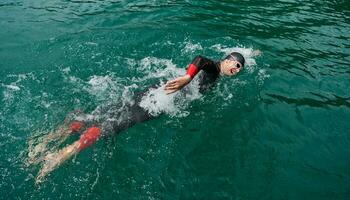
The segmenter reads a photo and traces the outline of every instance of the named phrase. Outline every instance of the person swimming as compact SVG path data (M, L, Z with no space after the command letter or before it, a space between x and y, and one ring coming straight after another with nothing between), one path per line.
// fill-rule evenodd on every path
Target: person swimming
M49 137L44 142L50 142L60 136L54 134L58 134L63 137L62 141L70 135L76 133L82 133L80 139L56 152L47 154L44 159L44 163L38 174L36 181L38 183L42 181L44 177L68 159L94 144L97 141L102 137L111 134L116 134L139 123L152 119L156 117L140 106L140 102L147 91L137 94L133 102L135 103L126 106L120 107L111 105L103 110L98 111L107 114L107 119L124 119L122 120L111 120L99 119L81 112L76 115L75 119L70 122L66 123L58 129L58 133L49 134ZM213 86L220 75L234 76L243 69L245 62L244 56L237 52L233 52L221 60L217 62L199 55L195 57L188 67L185 75L169 81L165 84L164 89L167 94L171 94L180 90L192 81L197 75L199 79L199 91L202 93ZM122 115L124 117L117 117Z

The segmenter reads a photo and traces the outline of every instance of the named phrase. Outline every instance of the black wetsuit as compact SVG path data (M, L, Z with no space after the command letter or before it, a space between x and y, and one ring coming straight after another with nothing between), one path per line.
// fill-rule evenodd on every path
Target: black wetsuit
M196 56L191 63L192 64L199 68L198 69L202 71L199 75L198 73L199 79L200 92L202 93L213 85L219 76L220 72L220 70L219 66L220 62L216 62L210 59L206 58L202 56Z
M126 106L111 106L107 108L107 112L104 111L103 115L104 115L103 120L97 123L102 130L103 135L116 134L134 125L151 119L155 117L139 105L144 95L148 91L141 93L136 96L134 103ZM199 91L202 93L213 85L216 80L219 76L220 72L219 66L219 62L215 62L209 59L202 56L196 56L193 60L191 64L196 66L200 72L198 75L199 81Z

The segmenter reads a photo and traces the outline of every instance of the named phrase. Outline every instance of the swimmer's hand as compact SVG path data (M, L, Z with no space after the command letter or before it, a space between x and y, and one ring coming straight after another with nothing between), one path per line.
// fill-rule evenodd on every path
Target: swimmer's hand
M190 75L186 74L186 75L179 77L173 80L168 81L165 86L165 88L166 94L170 94L175 92L181 89L189 83L192 79Z

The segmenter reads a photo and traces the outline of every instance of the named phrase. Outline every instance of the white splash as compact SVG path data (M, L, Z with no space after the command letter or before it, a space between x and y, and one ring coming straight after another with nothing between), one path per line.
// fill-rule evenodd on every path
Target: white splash
M164 87L165 83L161 82L158 88L151 88L143 97L139 105L153 115L156 116L162 113L170 114L172 116L185 116L188 112L185 111L185 109L189 103L193 100L200 98L198 79L194 79L192 82L180 91L173 94L167 95L165 92ZM145 79L160 78L164 78L167 80L171 80L174 78L181 76L185 74L185 69L177 67L171 60L152 57L146 57L140 61L140 68L145 71L146 74Z
M259 69L258 74L258 82L261 86L262 85L264 81L270 77L269 73L268 75L266 69Z
M86 86L86 82L83 87L85 91L86 91L90 94L96 97L96 99L102 101L111 100L115 99L120 96L120 92L126 87L122 80L114 75L114 74L110 73L109 75L101 76L94 75L89 78L91 79L87 81L88 86L87 84Z
M21 94L17 91L20 91L22 87L23 88L24 88L21 83L21 82L26 80L29 79L35 80L33 73L29 73L25 74L17 74L19 75L11 74L7 75L8 78L14 78L18 79L8 84L1 83L1 86L5 88L5 89L3 92L3 101L7 103L6 104L10 105L12 102L12 101L16 94Z
M142 80L154 78L168 77L169 78L178 76L185 73L185 69L177 68L175 64L170 60L168 59L164 59L153 57L144 57L139 63L139 70L143 71L145 75L143 79Z
M152 89L144 96L143 97L141 103L140 101L140 106L147 110L151 115L156 116L162 113L163 112L172 113L176 114L177 108L174 101L175 99L175 95L177 94L173 94L167 95L165 92L163 87L160 87L156 89Z
M180 51L183 53L194 53L194 52L199 50L203 50L203 48L200 43L195 44L190 42L186 42L186 43L185 47Z
M70 73L71 71L70 67L65 67L67 68L62 69L62 72L66 74Z
M11 90L18 91L20 90L20 87L14 84L9 84L11 85L2 85L5 87Z
M110 76L97 76L95 75L91 77L91 78L88 82L88 83L91 87L91 92L94 93L96 92L105 91L108 87L112 81Z

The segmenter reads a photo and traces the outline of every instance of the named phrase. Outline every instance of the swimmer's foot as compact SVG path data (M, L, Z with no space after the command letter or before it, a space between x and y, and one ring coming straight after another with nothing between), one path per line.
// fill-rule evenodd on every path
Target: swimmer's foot
M83 128L84 127L84 123L79 121L75 121L69 124L69 126L64 124L60 127L54 131L50 133L39 138L32 139L28 142L29 146L28 154L27 165L37 164L43 161L43 157L49 149L48 149L50 145L50 151L55 151L70 135L76 133L80 132Z
M38 183L42 182L45 177L46 176L51 172L61 165L62 163L73 156L79 152L79 145L80 145L79 141L76 142L66 147L59 151L54 153L50 153L46 155L44 159L44 163L41 170L40 170L36 179L36 183Z
M70 158L74 155L92 145L98 140L101 135L101 129L95 126L91 126L93 127L88 128L80 138L79 140L68 146L57 152L47 154L44 159L44 163L41 170L40 170L36 179L36 183L38 183L42 182L46 175L47 175L58 167L64 162Z

